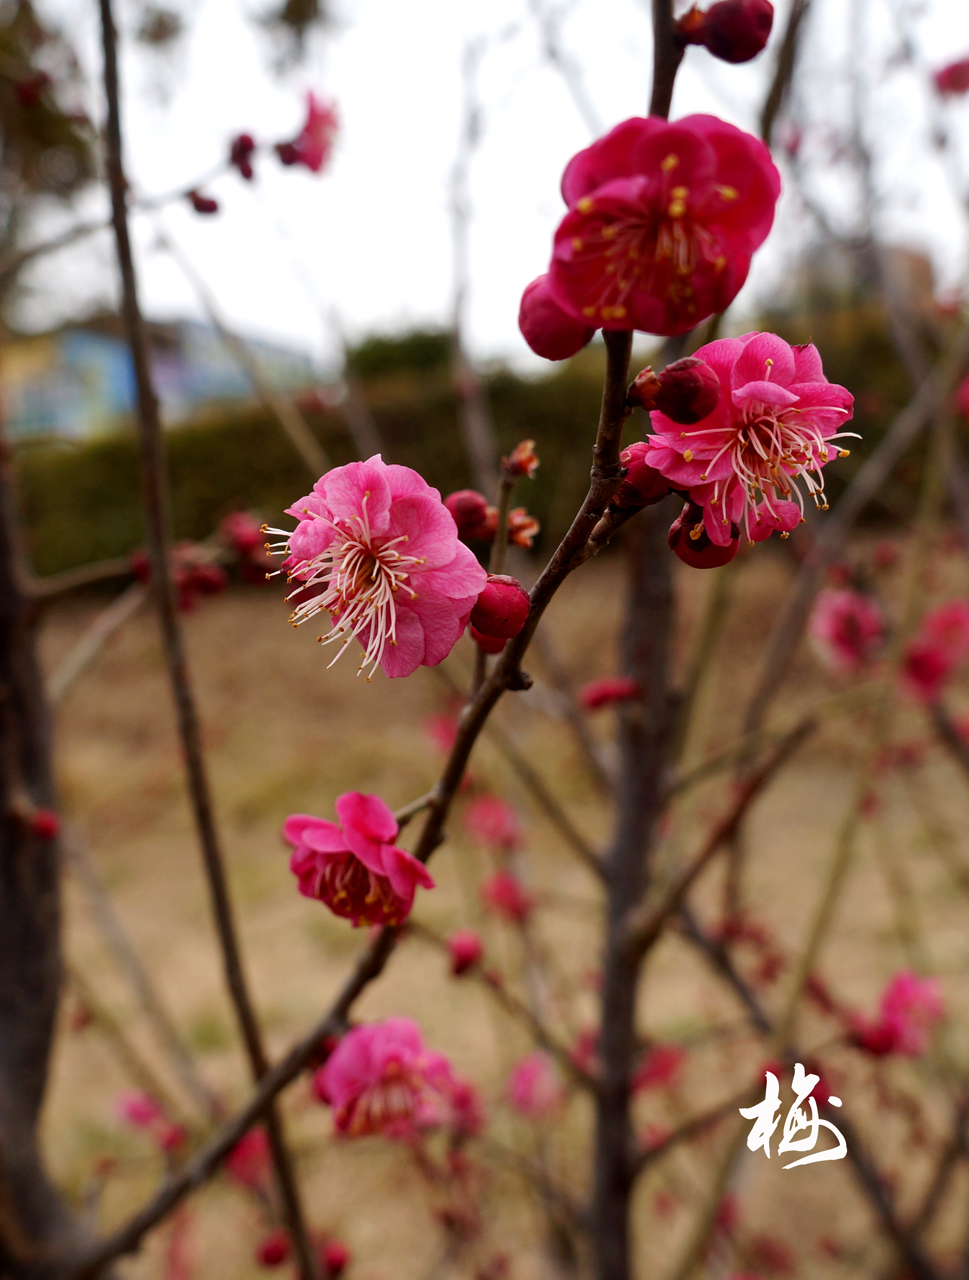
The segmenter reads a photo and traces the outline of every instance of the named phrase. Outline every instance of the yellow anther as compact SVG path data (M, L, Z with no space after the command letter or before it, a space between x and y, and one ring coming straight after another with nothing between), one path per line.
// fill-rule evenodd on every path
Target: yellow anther
M607 240L614 239L618 233L618 227L614 224L609 224L602 227L602 238Z
M596 313L596 308L593 306L587 306L583 308L583 316L587 318L593 318Z
M581 251L584 245L584 241L579 237L572 237L571 244L574 251Z
M850 456L850 450L846 449L839 449L839 457L843 458Z
M689 192L688 188L683 186L678 186L671 189L671 198L680 200L684 199L688 196Z
M673 200L668 207L668 215L672 218L682 218L686 211L686 204L680 200Z
M790 535L788 531L782 531L779 536L783 539L787 539Z
M580 213L585 214L592 212L594 205L593 199L589 197L582 197L577 203L577 209Z
M768 368L773 366L774 361L770 358L765 358L765 364Z
M686 449L683 455L684 461L689 462L693 461L693 454L691 449Z
M679 157L676 155L671 153L661 162L660 167L663 172L668 172L674 168L679 164Z
M708 478L708 473L703 473L700 477L701 482L702 481L706 481Z
M738 197L738 193L736 189L730 186L725 185L721 185L717 188L719 193L724 200L733 200Z
M695 525L689 532L689 537L695 541L703 534L703 525L701 521Z
M727 261L726 256L719 256L715 261L714 265L716 271L722 271L726 265Z

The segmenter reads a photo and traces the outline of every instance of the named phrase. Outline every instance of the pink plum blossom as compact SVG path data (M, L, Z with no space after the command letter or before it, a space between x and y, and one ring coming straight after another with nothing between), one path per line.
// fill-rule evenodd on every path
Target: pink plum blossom
M554 1065L546 1053L536 1050L517 1063L510 1072L506 1085L506 1095L510 1104L519 1114L531 1118L547 1117L559 1109L565 1098L565 1089Z
M633 677L625 676L600 677L587 683L579 690L578 697L579 704L587 711L592 711L620 702L642 699L643 691L640 682Z
M307 93L307 114L302 130L295 140L277 145L276 149L282 163L286 165L302 165L315 173L320 172L330 157L339 122L335 104L320 102L311 91Z
M527 286L522 297L519 316L519 328L532 350L545 359L556 361L569 358L590 342L596 330L583 321L577 320L558 305L551 295L548 285L548 275L542 275Z
M749 333L740 338L716 340L695 352L718 373L724 392L713 412L692 426L678 425L657 410L650 415L654 432L646 462L667 478L674 488L687 491L691 502L702 508L705 531L711 542L725 548L736 538L732 526L737 525L750 542L764 540L776 529L786 536L802 519L803 498L795 482L801 480L817 506L826 507L821 468L835 456L847 453L834 442L845 434L841 429L852 415L853 397L847 390L825 380L818 351L810 344L793 347L772 333Z
M969 91L969 57L965 57L959 60L947 65L934 73L933 79L938 92L944 97L961 95Z
M921 1056L927 1049L932 1026L944 1016L944 1006L938 981L934 978L920 978L910 970L902 970L891 979L882 994L878 1019L874 1023L857 1014L848 1021L853 1043L875 1056L894 1054L913 1057Z
M445 1126L464 1125L469 1111L468 1086L457 1079L447 1058L426 1048L419 1028L411 1019L392 1017L384 1021L352 1028L341 1040L317 1076L317 1092L332 1105L336 1129L350 1137L379 1133L395 1138L407 1138L424 1131Z
M880 606L874 598L848 588L842 589L824 589L818 595L809 620L808 631L822 660L834 670L843 673L854 673L861 669L876 653L885 636L885 620Z
M442 662L459 638L488 577L470 550L459 540L455 521L434 490L412 468L386 464L377 456L328 471L314 486L313 492L286 510L300 522L291 533L283 533L284 568L298 584L293 621L297 624L326 610L333 624L325 643L342 642L338 658L356 636L365 650L360 667L380 665L388 676L399 677Z
M681 1074L688 1053L683 1046L675 1044L656 1044L648 1051L635 1073L631 1082L632 1089L638 1093L672 1086Z
M265 1129L258 1125L246 1133L232 1149L226 1158L224 1165L226 1173L238 1184L250 1189L258 1188L265 1185L271 1172L271 1163L269 1139Z
M766 147L756 139L711 115L691 115L671 124L656 117L625 120L572 159L565 170L561 188L568 210L556 233L548 280L548 292L562 310L587 325L612 329L636 329L668 335L684 332L731 302L746 279L753 251L764 241L772 224L781 182Z
M487 847L509 851L519 848L522 843L523 835L521 823L513 806L498 796L491 794L485 794L477 797L468 804L464 816L465 825L470 835L476 840Z
M163 1109L155 1098L143 1091L137 1090L127 1090L120 1094L116 1101L117 1111L122 1120L135 1128L150 1129L165 1118Z
M410 914L417 885L432 889L435 884L424 866L409 853L393 845L399 829L391 809L377 796L355 792L341 794L334 805L342 826L305 814L290 815L283 828L284 838L295 847L289 866L298 879L301 894L324 901L335 914L362 924L398 925Z
M969 602L962 600L956 600L934 607L925 614L920 627L920 633L927 641L938 645L947 652L954 662L959 662L969 656Z
M929 703L936 701L959 662L969 655L969 603L962 601L951 601L936 607L926 613L917 633L906 645L903 651L901 669L903 683L918 700Z
M483 955L483 946L479 935L471 930L457 930L448 937L447 946L451 962L451 971L454 976L459 976L466 972L477 964Z
M521 924L529 917L535 905L533 897L526 891L517 877L511 871L500 869L484 881L481 887L481 897L484 905L513 923Z

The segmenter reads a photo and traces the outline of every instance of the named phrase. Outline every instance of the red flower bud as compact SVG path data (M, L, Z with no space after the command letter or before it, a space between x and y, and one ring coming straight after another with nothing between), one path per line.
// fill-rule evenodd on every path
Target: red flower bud
M733 559L739 548L740 530L735 524L731 525L731 542L725 546L719 546L711 541L704 526L702 508L691 502L686 502L680 515L670 528L668 536L668 545L684 563L696 568L710 568L724 565Z
M944 67L934 74L934 80L937 91L943 96L959 95L969 91L969 56Z
M321 1269L326 1277L333 1280L343 1272L350 1261L352 1256L348 1248L341 1242L337 1240L329 1240L324 1243L320 1252Z
M477 934L470 930L458 930L448 938L447 945L451 960L451 974L458 977L477 964L483 953L483 948L481 940Z
M251 158L256 149L256 145L251 135L243 133L239 135L232 141L230 149L230 162L246 180L251 180L254 175Z
M58 835L61 828L60 816L53 810L49 808L39 808L34 810L29 822L30 832L41 840L54 840Z
M636 442L623 451L620 456L622 464L627 468L627 475L621 483L612 501L614 507L623 508L648 506L660 501L671 492L670 482L645 461L650 446L645 442Z
M188 194L188 198L196 212L203 215L209 215L217 213L219 208L219 204L215 199L203 195L197 191L192 190Z
M710 414L720 401L721 385L718 376L710 366L696 357L686 357L668 365L657 377L649 366L638 375L629 389L627 403L649 411L658 410L675 423L692 425Z
M642 686L635 678L626 676L599 678L588 683L580 689L578 696L579 703L586 711L592 711L614 703L642 698L643 694Z
M480 594L471 614L471 621L476 630L484 636L503 639L512 638L520 632L527 618L530 608L530 601L527 593L517 580L507 575L489 575L484 589Z
M680 39L683 43L704 45L714 56L731 63L741 63L751 60L765 47L771 31L773 19L773 6L769 0L719 0L705 12L699 12L695 6L678 21L677 30Z
M503 458L501 463L503 475L510 480L525 477L533 479L539 465L539 459L534 449L535 441L529 439L520 442L507 458Z
M511 543L524 549L531 549L534 538L540 530L540 524L523 506L511 510L508 515L508 538Z
M503 639L487 636L476 629L473 624L469 624L469 632L477 647L489 655L496 655L502 652L507 641Z
M286 1260L290 1252L290 1243L287 1233L281 1229L277 1229L261 1241L256 1250L255 1259L259 1265L272 1268L279 1266Z
M497 526L497 509L489 505L485 497L479 492L469 489L454 492L444 499L444 504L456 522L459 538L463 541L474 540L493 541Z
M564 360L574 355L591 340L595 332L594 328L566 313L554 300L549 292L547 275L542 275L529 284L523 293L519 316L519 327L528 344L535 353L549 360Z
M39 105L43 92L52 84L51 78L46 72L37 72L14 84L14 95L18 103L22 108L29 109Z

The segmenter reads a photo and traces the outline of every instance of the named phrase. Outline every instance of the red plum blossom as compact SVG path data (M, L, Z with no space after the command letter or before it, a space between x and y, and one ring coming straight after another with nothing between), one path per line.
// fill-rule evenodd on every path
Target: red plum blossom
M920 978L910 970L903 970L893 976L882 994L878 1020L871 1022L860 1016L851 1017L849 1024L851 1039L859 1047L875 1056L894 1054L913 1057L921 1056L927 1049L932 1026L945 1015L938 979Z
M508 639L518 635L524 625L530 610L530 600L528 594L516 579L507 575L490 575L471 613L471 623L480 634L494 638Z
M247 1132L231 1150L224 1163L225 1172L238 1184L249 1189L256 1189L264 1186L269 1178L271 1170L271 1161L269 1140L265 1128L258 1126Z
M523 836L521 823L513 806L496 795L486 794L477 797L468 804L464 817L465 826L473 838L488 847L508 851L515 850L521 846Z
M921 701L930 703L938 699L946 683L959 663L969 655L969 601L952 601L935 607L924 616L918 632L905 646L902 656L901 672L903 682L912 694Z
M704 13L693 7L677 24L678 32L683 43L704 45L716 58L735 64L749 61L762 51L769 38L773 21L773 6L769 0L718 0Z
M571 160L563 175L562 194L569 209L556 233L547 286L555 302L577 321L609 329L636 329L663 335L680 334L731 303L747 277L752 253L764 241L772 224L781 181L764 144L712 115L691 115L673 124L655 117L635 117L618 125Z
M675 1083L681 1074L688 1053L683 1046L675 1044L657 1044L649 1050L634 1075L630 1085L634 1091L639 1092L669 1087Z
M666 497L672 491L669 481L645 461L652 447L646 442L635 442L621 452L620 459L627 472L612 500L612 505L619 509L652 505Z
M715 408L722 393L720 381L715 371L702 360L695 357L687 357L667 365L657 376L649 365L637 375L630 387L627 396L627 404L650 411L657 409L673 421L680 424L691 425L708 416Z
M683 507L680 514L671 526L668 535L668 545L683 562L695 568L709 568L720 567L733 559L739 549L740 531L736 523L731 523L729 530L731 537L725 545L713 541L705 524L703 508L692 502L687 502Z
M330 157L339 122L335 104L324 104L310 91L307 95L307 116L300 134L291 142L277 144L276 150L283 165L301 165L316 173L320 172Z
M937 91L944 97L965 94L969 89L969 56L942 67L933 77Z
M490 876L481 886L481 895L484 905L511 922L522 924L531 913L535 905L532 897L524 888L518 879L512 872L502 869Z
M813 345L793 346L771 333L749 333L740 338L716 340L695 353L718 373L724 391L712 414L687 428L655 410L650 416L654 431L646 461L703 509L704 529L712 542L724 548L733 541L735 524L750 542L765 540L776 529L786 536L802 519L803 498L796 482L800 479L817 506L826 508L821 468L835 457L848 454L835 443L845 434L841 428L852 415L853 396L824 377L819 354Z
M835 671L843 673L855 673L873 658L885 637L885 619L880 606L874 598L851 589L836 589L826 588L819 593L808 622L808 631L822 660Z
M286 510L300 522L279 548L287 553L283 567L298 584L299 600L292 616L295 625L324 611L330 614L333 628L324 643L342 642L338 658L356 636L364 650L360 668L381 666L389 677L409 676L419 665L434 666L447 657L463 630L488 577L470 550L458 539L458 530L440 495L409 467L385 464L379 455L329 471L314 485L313 492Z
M284 838L295 847L289 866L298 879L301 894L324 901L334 913L353 922L386 925L399 924L410 914L417 885L432 889L435 884L424 866L407 852L393 845L399 829L391 810L379 797L351 791L338 797L335 807L342 825L304 814L290 815L283 828Z
M471 930L458 930L451 934L447 940L447 946L451 962L451 972L453 976L460 976L476 965L483 955L483 946L479 935Z
M453 492L444 499L444 504L454 519L461 541L473 540L492 541L496 533L498 512L497 508L489 504L486 498L478 491L466 489Z
M351 1029L341 1040L317 1076L317 1090L332 1106L337 1130L352 1137L379 1133L392 1138L405 1138L442 1126L453 1126L456 1118L454 1095L457 1089L459 1110L467 1110L466 1090L455 1076L447 1058L426 1048L419 1028L411 1019L392 1017L384 1021Z

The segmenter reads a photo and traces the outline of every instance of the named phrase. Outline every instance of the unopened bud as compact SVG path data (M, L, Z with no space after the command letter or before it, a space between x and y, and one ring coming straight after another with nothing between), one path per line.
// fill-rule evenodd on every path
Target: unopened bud
M323 1244L320 1254L323 1274L330 1280L335 1280L345 1269L351 1259L350 1250L341 1242L337 1240L329 1240Z
M475 540L492 541L497 527L497 509L491 506L482 494L474 490L466 489L454 492L444 499L444 504L454 519L459 537L462 541Z
M686 502L680 515L669 529L668 542L671 549L684 563L696 568L712 568L728 564L735 556L739 548L740 532L736 524L730 525L731 541L724 547L713 542L706 531L703 518L703 509L695 503Z
M489 575L486 585L480 594L471 614L472 625L481 635L504 640L516 636L525 624L530 608L529 596L517 580L507 575Z
M627 404L649 411L657 410L677 424L691 425L708 416L717 406L721 393L721 384L716 372L705 362L695 357L686 357L667 366L657 377L649 366L639 373L628 390Z
M702 44L716 57L731 63L742 63L753 59L766 45L772 28L773 6L769 0L719 0L704 13L693 6L676 24L680 41L685 44Z
M475 644L483 653L493 656L501 653L504 650L507 640L483 635L474 625L469 623L468 630Z
M523 549L531 549L535 536L540 532L540 525L537 519L530 515L524 507L512 509L508 514L508 538L511 543Z
M612 505L617 508L644 507L660 501L671 492L670 482L646 461L651 448L647 442L636 442L621 452L620 459L627 471L626 476L620 484L612 501Z
M205 196L197 191L193 190L187 194L195 212L204 215L209 215L217 213L219 208L219 204L215 199Z
M34 810L30 818L29 825L32 834L43 840L54 840L60 832L61 824L59 815L53 810L49 808L39 808Z
M537 354L546 359L555 361L567 359L587 345L594 335L596 329L565 312L553 298L548 287L548 276L544 274L527 286L522 297L519 316L519 327L529 346Z
M252 180L254 173L251 158L256 149L256 144L251 135L243 133L239 135L232 141L230 149L230 162L246 180Z
M525 477L533 479L539 465L539 459L535 451L535 440L523 440L515 447L507 458L502 458L501 467L503 475L510 480Z
M263 1239L257 1247L255 1257L258 1264L268 1268L274 1268L279 1266L288 1258L290 1251L290 1243L287 1233L281 1229L277 1229Z
M459 976L466 972L479 962L483 953L483 945L478 934L470 930L458 930L447 939L447 946L451 961L451 971L453 976Z

